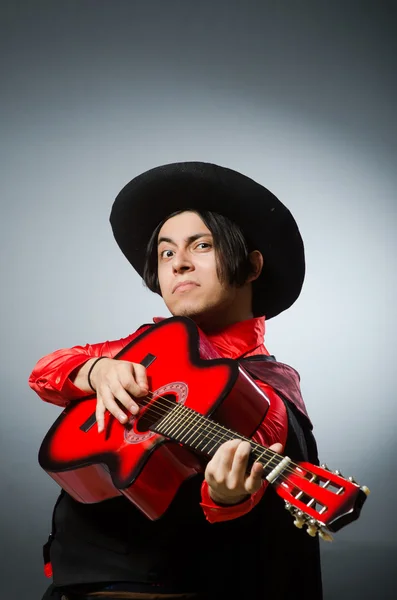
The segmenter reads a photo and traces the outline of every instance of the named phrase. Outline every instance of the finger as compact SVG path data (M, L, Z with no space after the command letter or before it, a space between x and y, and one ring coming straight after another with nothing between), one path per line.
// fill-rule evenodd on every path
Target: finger
M133 397L137 398L147 395L144 391L136 381L133 374L130 373L121 377L119 381L123 388Z
M135 402L124 388L123 388L121 384L110 388L114 397L122 403L126 408L128 410L133 414L137 414L139 411L139 405Z
M282 444L277 442L269 447L269 449L276 453L281 454L283 454L282 453L284 449Z
M244 484L245 489L248 494L252 494L259 490L262 484L262 480L264 471L263 466L259 463L254 463L251 470L250 474L246 478Z
M216 453L218 456L218 460L217 462L220 469L226 472L230 472L232 468L235 454L242 440L235 439L224 443L219 447Z
M136 363L132 363L133 368L133 372L136 383L140 389L139 396L143 396L147 394L149 390L148 382L147 378L146 369L143 365Z
M233 460L234 453L241 440L230 440L222 444L217 450L207 466L206 473L207 481L219 483L224 482L230 470Z
M229 483L231 487L243 487L246 479L248 467L248 461L250 454L251 450L251 446L249 442L241 440L235 451L230 471L229 479Z
M104 429L104 416L106 408L105 407L101 399L97 395L97 400L96 409L95 413L98 431L98 433L101 433Z
M100 396L103 403L105 407L120 423L124 423L127 421L127 417L123 410L119 407L114 398L113 394L110 389L111 388L106 387L102 387L100 391Z
M252 467L250 475L246 479L245 484L245 488L247 492L251 494L256 492L260 487L263 479L264 469L261 463L255 462ZM277 442L268 448L277 454L280 454L283 450L282 444Z
M229 456L230 451L232 451L233 455L239 444L242 440L234 439L235 440L230 440L226 442L222 443L216 451L212 459L220 462L224 461L226 456Z

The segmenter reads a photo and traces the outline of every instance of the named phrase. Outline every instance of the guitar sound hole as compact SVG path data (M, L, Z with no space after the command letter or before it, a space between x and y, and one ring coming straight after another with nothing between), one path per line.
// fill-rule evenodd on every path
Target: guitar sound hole
M164 417L165 417L168 412L173 409L176 403L176 394L171 393L161 395L161 397L157 397L149 403L136 423L136 430L140 433L144 433L150 430L151 426L155 424Z

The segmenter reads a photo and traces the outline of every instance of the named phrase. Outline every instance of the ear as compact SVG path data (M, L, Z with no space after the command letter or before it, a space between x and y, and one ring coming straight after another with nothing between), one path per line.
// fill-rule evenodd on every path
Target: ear
M252 270L247 279L245 283L249 283L255 281L260 276L263 266L264 262L262 254L258 250L254 250L247 256L252 266Z

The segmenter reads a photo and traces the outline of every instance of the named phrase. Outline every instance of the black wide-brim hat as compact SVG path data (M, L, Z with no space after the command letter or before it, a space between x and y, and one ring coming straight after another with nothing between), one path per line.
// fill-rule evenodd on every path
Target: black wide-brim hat
M110 221L115 239L123 253L139 275L143 276L147 245L156 227L171 214L177 211L190 209L211 211L222 214L240 226L251 248L259 250L264 257L264 266L260 276L253 286L253 311L255 316L264 315L268 320L290 307L300 295L305 273L304 246L298 227L291 213L269 190L246 176L228 168L201 162L181 162L161 166L151 169L132 179L118 194L111 210Z

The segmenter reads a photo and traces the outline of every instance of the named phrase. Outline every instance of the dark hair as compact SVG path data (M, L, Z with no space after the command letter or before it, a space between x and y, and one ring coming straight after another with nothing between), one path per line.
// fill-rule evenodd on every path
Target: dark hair
M146 252L146 258L143 275L143 281L152 292L160 293L160 290L157 271L158 265L157 242L159 232L163 224L169 219L184 212L193 212L199 215L212 234L216 253L217 274L220 281L227 282L232 285L241 286L246 282L247 278L252 271L252 265L248 257L250 251L252 251L239 226L226 217L217 213L209 211L201 211L193 209L183 209L175 212L167 216L155 229L149 241Z

